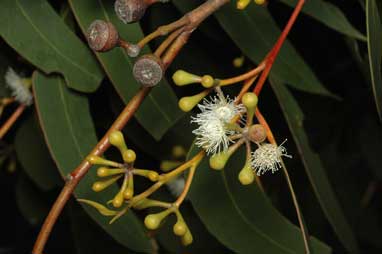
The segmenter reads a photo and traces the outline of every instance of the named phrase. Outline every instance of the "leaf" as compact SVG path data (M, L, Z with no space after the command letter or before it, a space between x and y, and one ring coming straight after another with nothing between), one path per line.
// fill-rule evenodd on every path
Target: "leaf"
M245 161L243 148L233 155L226 165L225 169L221 171L217 171L210 169L206 158L202 161L197 170L195 176L190 192L190 198L194 208L209 231L221 242L236 253L246 254L247 253L304 253L304 246L302 236L300 230L280 214L272 205L270 201L259 189L255 184L247 186L241 185L238 179L238 173L243 166ZM330 248L315 238L311 237L310 245L313 252L322 254L331 252ZM195 146L191 151L193 155L196 151Z
M100 83L103 76L102 72L90 51L73 33L65 24L63 20L57 15L47 1L43 0L4 0L0 2L0 33L7 43L11 46L21 55L37 67L47 73L58 72L62 74L67 82L68 86L79 91L86 92L92 92L96 90Z
M36 71L33 76L33 83L36 105L41 125L50 151L62 175L66 176L80 163L91 150L97 142L95 131L90 114L87 98L71 91L66 87L63 80L58 77L47 77ZM84 205L85 211L107 232L118 242L132 249L143 252L149 252L151 248L148 239L145 235L142 224L133 212L129 212L116 223L109 225L109 218L101 215L94 208ZM116 184L97 194L91 190L91 185L97 180L95 170L90 170L77 187L75 191L75 196L79 198L91 200L100 203L106 203L119 190Z
M18 160L27 174L41 190L45 191L50 190L58 186L62 185L62 181L57 171L57 168L51 158L38 125L37 119L35 118L34 114L30 114L17 131L15 136L14 145ZM27 145L33 143L33 147Z
M284 85L278 81L271 79L271 85L276 95L295 141L303 162L305 166L306 172L313 187L315 193L327 218L335 231L339 239L349 252L354 253L359 253L357 242L350 226L347 221L326 173L323 165L318 154L315 153L310 147L308 138L303 128L303 123L304 115L297 103Z
M231 38L247 57L257 63L261 62L272 48L281 32L274 20L266 8L258 6L253 4L249 5L245 11L236 9L234 0L229 2L231 3L222 7L215 15L221 25ZM323 86L309 67L291 44L286 40L272 68L271 77L276 77L281 80L298 89L307 92L325 95L331 95L329 91ZM191 1L181 0L176 0L172 2L184 12L196 6Z
M178 109L177 98L167 82L164 80L154 88L142 104L135 115L140 124L158 141L171 126L184 114ZM85 32L91 22L97 19L107 20L113 23L119 32L122 38L132 42L137 42L144 36L138 24L134 24L124 25L116 16L113 9L113 3L105 0L70 0L69 2L76 18L83 32ZM116 48L109 52L105 53L96 53L97 57L104 68L107 75L126 104L141 86L137 82L132 75L133 60L120 48ZM149 53L148 49L142 53Z
M366 41L366 36L353 27L341 10L336 6L328 1L318 0L310 0L305 2L302 12L310 16L318 21L335 30L348 36L364 41ZM293 8L297 5L298 0L279 0L289 6Z
M371 79L372 86L378 113L380 120L382 120L382 45L382 18L381 20L382 9L378 10L377 1L373 0L367 0L366 2L367 40L369 60Z

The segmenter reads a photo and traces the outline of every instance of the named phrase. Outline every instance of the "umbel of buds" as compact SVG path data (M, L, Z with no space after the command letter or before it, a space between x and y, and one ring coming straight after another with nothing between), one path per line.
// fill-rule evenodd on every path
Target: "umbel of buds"
M161 80L163 76L164 71L164 67L162 62L160 58L154 55L150 54L141 57L136 61L133 67L133 74L136 80L143 86L148 87L152 87L158 84Z

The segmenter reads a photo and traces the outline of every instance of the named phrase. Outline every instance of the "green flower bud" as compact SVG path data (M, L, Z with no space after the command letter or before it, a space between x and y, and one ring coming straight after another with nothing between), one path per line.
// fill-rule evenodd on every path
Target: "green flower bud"
M121 207L124 201L124 194L121 190L120 192L118 192L116 196L114 198L112 202L113 206L116 208L117 208Z
M133 150L129 149L125 150L122 154L123 160L128 163L131 163L135 161L136 159L136 154Z
M185 222L179 220L174 224L173 229L173 231L175 235L179 236L183 236L187 233L188 229L188 228Z
M145 217L144 223L147 228L151 230L154 230L158 228L164 218L168 216L172 211L173 210L168 209L156 214L150 214Z
M108 187L119 179L122 175L119 175L104 181L99 181L95 182L92 186L92 190L96 192L99 192L103 190Z
M232 153L231 153L228 151L224 151L210 157L209 162L210 167L213 169L218 170L222 170L225 166Z
M183 245L185 246L189 245L193 242L193 238L191 233L190 230L187 230L186 234L182 236L181 240Z
M120 168L115 169L111 169L106 167L101 167L97 169L97 176L100 177L105 177L118 174L121 174L125 172L125 170Z
M187 72L182 70L178 70L173 74L172 78L174 82L177 86L182 86L194 83L198 83L201 81L201 77L198 76Z
M127 150L126 144L122 132L118 131L113 131L109 136L109 142L114 146L115 146L122 152L126 150Z
M201 80L201 82L202 86L206 88L210 88L213 87L213 86L215 82L214 78L212 76L208 75L204 75Z
M243 105L248 109L252 109L256 108L258 102L258 98L256 94L251 92L248 92L243 95L242 100Z
M254 179L255 179L255 175L253 170L251 167L250 162L247 162L243 168L240 172L238 176L239 181L244 185L248 185L252 183L253 183Z
M188 112L192 110L207 94L209 92L204 91L200 93L193 96L184 97L179 100L178 104L180 109L185 112Z

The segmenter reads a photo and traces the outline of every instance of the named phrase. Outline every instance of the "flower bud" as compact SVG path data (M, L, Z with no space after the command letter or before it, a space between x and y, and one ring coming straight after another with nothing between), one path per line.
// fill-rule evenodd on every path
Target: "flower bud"
M97 169L97 176L100 177L105 177L113 175L125 173L126 170L121 168L112 169L105 167L101 167Z
M119 19L125 23L131 23L139 21L144 15L146 10L149 5L146 0L117 0L116 2L115 0L114 8L117 15Z
M163 219L169 215L172 211L173 210L168 209L156 214L150 214L145 217L144 223L147 228L151 230L154 230L158 228Z
M89 46L95 51L100 52L104 52L112 49L117 45L119 41L119 37L118 32L112 23L101 20L96 20L92 22L87 31L87 38Z
M115 146L122 152L126 150L127 150L126 144L124 138L124 137L121 131L114 131L110 133L109 137L109 141L111 145Z
M202 86L206 88L210 88L214 85L215 81L213 77L209 75L204 75L202 78L201 82Z
M201 77L190 73L182 70L178 70L173 74L172 78L174 82L177 86L182 86L190 84L195 83L201 82Z
M117 194L112 201L113 206L116 208L120 208L122 205L124 201L124 193L120 191L120 192L117 193Z
M132 189L130 188L128 188L124 191L123 196L124 194L124 199L128 200L132 198L134 194Z
M239 181L244 185L248 185L252 183L254 181L255 177L255 175L250 163L246 163L242 170L240 172L238 176Z
M119 179L122 176L116 176L114 177L104 181L100 181L94 182L94 184L92 186L92 190L96 192L99 192L103 190L108 187Z
M193 238L191 233L190 230L187 230L186 234L182 236L181 240L183 245L185 246L189 245L193 242Z
M256 108L258 102L258 98L256 94L251 92L248 92L243 95L242 100L243 105L248 109L252 109Z
M250 126L248 130L248 137L252 142L257 143L262 143L267 137L266 129L260 124L257 124Z
M147 87L152 87L158 84L161 80L164 74L164 67L162 62L160 58L154 55L148 54L150 55L145 55L139 58L135 63L133 67L133 74L135 78L142 86Z
M206 90L202 92L193 96L189 96L181 98L178 103L179 108L183 111L186 112L188 112L192 110L207 94Z
M222 170L225 166L227 162L231 155L232 154L227 151L223 151L210 157L209 162L210 167L213 169L218 170Z
M173 229L173 231L175 235L180 236L184 236L188 230L188 228L185 222L179 220L174 224Z
M136 154L133 150L129 149L128 149L124 151L123 150L122 156L124 161L128 163L131 163L135 161L136 159Z

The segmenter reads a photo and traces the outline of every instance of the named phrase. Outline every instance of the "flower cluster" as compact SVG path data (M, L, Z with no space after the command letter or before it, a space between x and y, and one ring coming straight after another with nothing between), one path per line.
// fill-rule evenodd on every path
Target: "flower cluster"
M253 182L255 178L255 174L259 176L269 171L273 173L282 167L282 157L290 157L282 143L279 147L278 145L265 142L267 136L267 132L264 126L260 124L253 124L253 120L257 106L258 99L255 93L246 93L238 99L232 100L223 94L221 87L233 83L230 79L225 80L215 79L209 75L200 76L192 74L182 70L179 70L173 74L173 80L176 85L181 86L195 83L199 83L206 89L200 93L193 96L184 97L180 99L179 105L182 110L187 112L191 110L196 106L200 111L197 115L191 118L191 122L199 125L193 132L196 136L195 144L204 150L210 156L210 167L219 170L224 168L231 155L242 145L245 144L247 148L247 159L244 167L240 172L238 177L241 184L249 184ZM213 89L217 95L207 99L205 98ZM256 144L256 149L252 152L252 144Z

